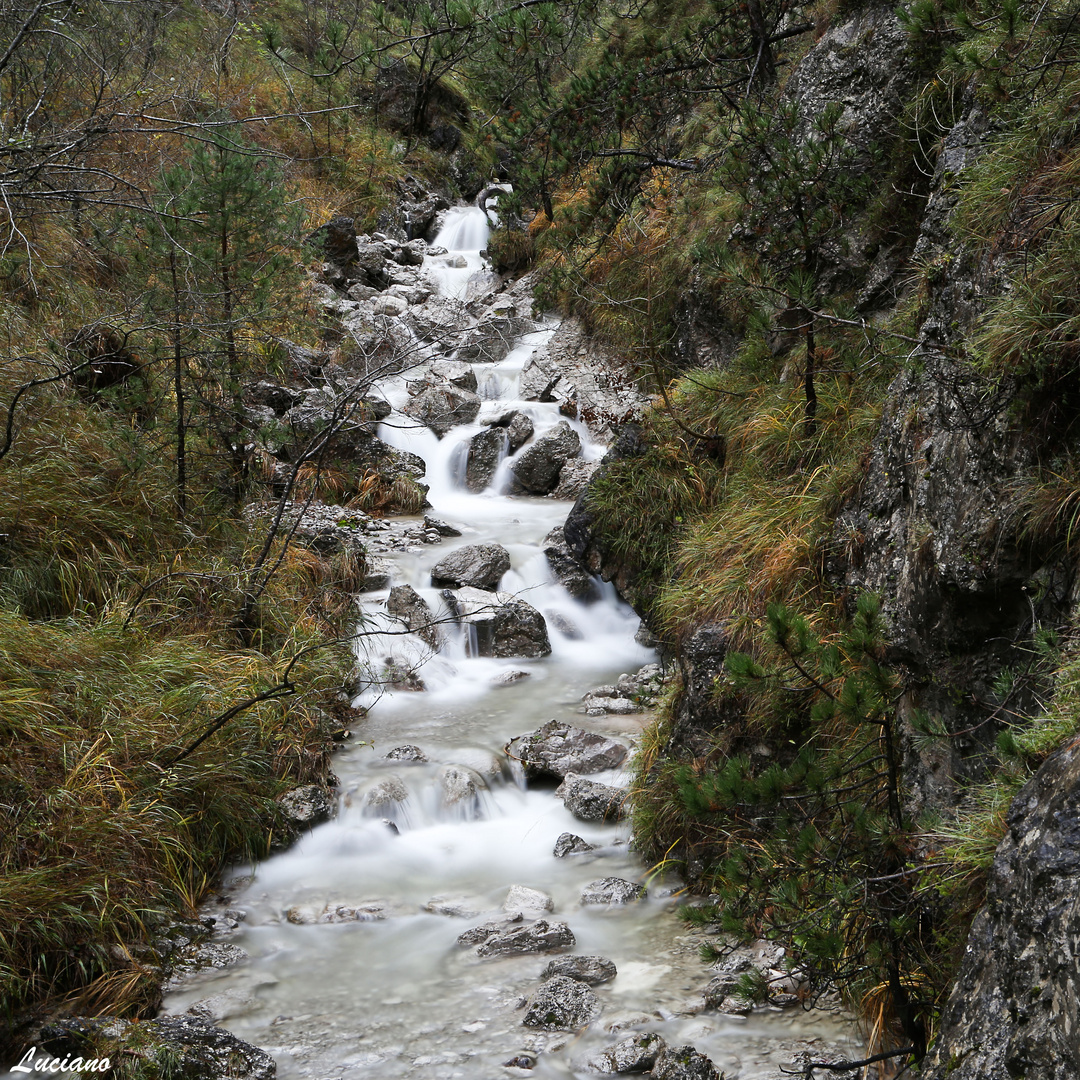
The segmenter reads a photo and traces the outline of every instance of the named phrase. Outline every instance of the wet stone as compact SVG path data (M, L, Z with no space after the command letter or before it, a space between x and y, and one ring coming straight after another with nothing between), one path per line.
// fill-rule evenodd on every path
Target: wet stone
M626 803L628 792L624 789L614 787L590 780L569 772L556 794L562 794L564 805L577 819L589 822L616 821L626 816L628 809Z
M556 958L550 962L541 973L540 979L548 979L558 975L577 980L591 986L599 985L613 980L617 974L616 964L604 957L595 955L581 956L571 955Z
M478 544L461 547L447 555L431 569L431 581L437 587L471 587L492 591L496 589L503 574L510 569L510 557L506 549L498 544Z
M524 1025L545 1030L571 1030L583 1027L598 1017L602 1011L600 1002L586 984L563 976L554 976L539 987L530 1000L523 1021Z
M317 785L306 785L287 792L278 799L278 804L283 815L296 827L307 828L329 819L335 808L335 802L329 792Z
M662 1037L653 1033L641 1033L624 1039L587 1060L585 1067L593 1072L604 1074L626 1074L647 1072L653 1067L659 1054L666 1049L666 1044Z
M686 1045L678 1048L665 1048L658 1055L651 1074L654 1080L723 1080L709 1058L697 1051L693 1046Z
M408 790L405 785L398 777L394 776L382 780L367 791L364 798L364 812L366 816L384 817L388 810L395 808L408 799Z
M615 877L606 877L592 882L585 886L581 894L581 903L587 905L622 905L642 899L646 896L646 889L634 882Z
M511 744L512 751L520 760L527 780L548 779L563 779L569 774L590 774L618 767L626 759L628 752L626 746L608 737L572 726L553 719L534 732L521 736Z
M424 520L425 529L435 532L441 537L457 537L462 535L460 530L439 519L425 515Z
M553 853L556 858L564 858L570 855L589 852L595 850L596 846L589 843L579 836L568 832L560 835L556 842Z
M525 917L536 917L544 913L554 911L554 901L552 897L542 891L518 885L512 885L509 890L502 906L505 912L519 912Z
M497 932L487 937L477 948L478 956L487 957L517 955L554 951L573 947L576 940L570 928L564 923L540 920L532 924Z
M384 760L418 763L424 763L429 761L428 757L420 747L409 744L405 744L392 749L384 755Z

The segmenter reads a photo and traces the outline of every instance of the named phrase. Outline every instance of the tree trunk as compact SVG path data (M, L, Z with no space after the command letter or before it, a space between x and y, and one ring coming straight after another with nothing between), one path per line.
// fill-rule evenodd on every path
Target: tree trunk
M184 521L187 509L186 488L186 423L183 378L183 357L181 333L181 304L175 250L170 248L169 257L174 307L172 332L174 356L174 391L176 402L176 471L178 520Z

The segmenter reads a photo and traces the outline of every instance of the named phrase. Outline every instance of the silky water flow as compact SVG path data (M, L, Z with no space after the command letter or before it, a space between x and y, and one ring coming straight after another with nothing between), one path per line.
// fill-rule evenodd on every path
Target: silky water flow
M477 658L453 625L444 625L437 653L412 635L388 634L384 592L364 595L358 660L361 670L379 671L389 657L396 668L415 671L425 691L369 690L356 702L370 709L354 744L334 758L342 790L339 815L257 867L236 867L226 881L232 906L246 913L239 933L230 938L248 957L230 968L200 972L166 997L164 1012L179 1013L208 998L221 1025L275 1055L280 1078L496 1078L529 1074L503 1064L532 1054L537 1078L585 1076L582 1059L636 1030L657 1031L672 1046L692 1043L732 1079L776 1077L793 1040L810 1035L857 1050L848 1025L822 1013L764 1011L742 1017L690 1012L687 1003L709 978L693 937L674 914L677 881L649 880L649 899L608 909L580 905L581 889L596 878L613 876L646 882L647 869L629 849L630 824L594 825L577 821L550 790L527 790L513 780L503 748L509 740L555 718L634 743L643 719L635 716L586 717L578 713L582 693L656 659L633 639L639 621L606 584L597 602L580 604L552 579L541 546L544 535L567 518L568 502L503 495L509 462L503 461L489 490L470 494L461 482L467 442L483 422L515 407L530 416L539 436L562 420L557 405L518 400L518 374L533 352L545 347L555 325L524 335L501 363L475 365L483 406L477 423L453 429L442 439L401 414L409 373L384 380L378 389L395 408L378 433L387 442L425 458L432 514L462 530L463 536L393 556L393 582L411 584L437 613L446 611L429 569L457 545L493 542L508 548L512 564L499 586L548 615L552 654L539 660ZM522 1001L536 989L550 954L483 959L456 941L465 928L500 919L506 893L513 884L541 890L555 900L549 919L569 923L577 942L574 953L605 955L617 965L617 978L595 989L604 1013L582 1034L537 1033L522 1025ZM488 223L476 208L455 208L435 242L449 254L426 258L426 271L444 295L463 296L468 278L481 268ZM576 833L598 847L595 852L559 859L552 852L562 832ZM447 803L448 772L472 779L478 793ZM389 750L408 743L423 749L426 764L384 759ZM319 913L341 905L358 910L360 918L340 923L318 922ZM583 424L572 421L588 459L603 455ZM529 673L509 686L495 684L509 670ZM553 612L578 631L572 638L555 628ZM372 791L386 784L400 799L390 803ZM625 785L627 775L607 774L594 778Z

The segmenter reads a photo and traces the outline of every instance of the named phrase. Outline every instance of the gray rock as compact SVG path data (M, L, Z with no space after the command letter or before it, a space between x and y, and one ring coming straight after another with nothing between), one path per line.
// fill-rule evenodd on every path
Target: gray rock
M268 408L278 417L283 415L297 404L302 398L302 394L294 390L266 381L261 380L244 386L242 394L244 404Z
M665 1048L658 1054L651 1074L654 1080L723 1080L709 1058L695 1050L693 1046L687 1045L676 1048Z
M532 437L535 429L532 420L525 414L519 410L513 410L501 415L490 423L490 427L504 429L507 434L509 443L508 448L510 453L514 453Z
M535 923L492 930L478 943L477 954L484 957L519 955L556 951L574 946L576 941L570 928L564 923L539 920Z
M615 877L606 877L592 882L584 887L581 894L581 903L587 905L623 905L643 898L648 894L643 886L627 880Z
M544 539L542 548L552 574L558 582L564 586L575 599L584 600L595 599L598 594L594 581L588 571L573 553L566 541L562 526L557 526Z
M446 765L439 770L438 781L441 791L442 804L447 807L457 807L470 816L478 810L480 802L480 792L486 789L486 785L482 778L472 770L460 765Z
M589 852L596 849L596 845L590 844L578 835L567 832L561 834L556 841L553 854L557 858L564 858L570 855Z
M462 330L466 327L470 319L469 313L459 299L446 297L430 300L421 307L411 309L403 319L420 340L431 343L436 342L440 343L447 349L451 348Z
M666 1044L662 1037L654 1033L642 1033L627 1037L614 1045L588 1059L585 1067L598 1073L621 1074L644 1073L652 1069L660 1053L666 1049Z
M511 469L518 483L526 491L532 494L545 495L554 490L558 484L561 470L566 461L578 455L581 449L580 437L566 421L561 421L552 431L538 439L521 453L511 465Z
M642 706L629 697L621 695L616 687L609 686L597 688L583 695L582 702L585 709L592 715L597 715L593 710L598 710L605 713L625 715L642 711Z
M511 594L489 592L473 588L463 588L454 592L447 590L442 594L459 622L470 629L470 647L475 649L476 655L503 658L535 658L548 655L551 651L545 620L535 608Z
M599 462L576 459L566 460L560 472L558 484L551 494L556 500L574 501L584 493L592 477L599 468Z
M446 537L455 537L463 535L460 530L439 519L425 515L424 520L425 529L436 532L439 536Z
M431 579L434 586L441 587L459 588L466 586L486 590L495 590L503 574L510 569L510 557L506 549L499 544L479 544L461 547L447 555L431 569Z
M613 980L617 974L616 965L610 960L601 956L571 956L558 957L547 964L540 976L543 980L556 976L561 976L574 979L592 986L599 985Z
M409 744L405 744L392 749L384 756L384 760L399 761L417 763L425 763L429 761L428 757L422 749L417 746Z
M319 909L303 905L294 905L285 912L287 922L296 925L332 924L379 921L386 918L387 912L386 905L378 901L368 901L356 905L336 904L328 904Z
M502 905L504 911L509 913L519 912L525 917L529 918L536 917L544 913L554 911L554 901L552 897L542 891L519 885L512 885Z
M596 995L582 982L561 976L555 976L541 985L530 999L522 1022L527 1026L547 1030L571 1030L583 1027L599 1016L602 1010Z
M50 1022L42 1028L37 1044L40 1049L58 1057L90 1056L88 1048L93 1047L93 1056L108 1057L115 1062L134 1057L148 1063L144 1067L149 1075L169 1075L191 1080L272 1080L276 1075L276 1063L268 1053L241 1040L230 1033L193 1016L166 1016L134 1023L113 1017L77 1018Z
M402 620L409 631L416 633L424 642L434 649L439 648L439 629L436 623L435 617L426 601L409 585L400 585L392 588L386 603L388 613Z
M474 422L480 408L480 398L474 393L449 384L426 388L410 399L402 409L403 413L431 428L440 438L454 427Z
M230 1017L244 1014L257 1007L258 1003L254 996L237 989L232 989L192 1002L186 1010L186 1014L200 1020L212 1024Z
M388 564L378 560L372 560L366 570L358 592L369 592L380 591L389 587L392 579L392 573Z
M506 432L496 427L490 427L473 436L469 443L466 467L466 486L470 491L479 492L490 486L502 457L508 452L508 438Z
M387 816L392 817L398 806L406 802L409 796L407 787L397 776L391 776L377 783L366 792L364 799L364 812L366 816L382 817Z
M408 307L408 301L400 296L383 293L372 301L373 314L394 317L398 317L404 314Z
M295 828L309 828L330 818L336 807L336 801L327 790L317 785L307 785L293 789L279 797L277 801L281 812Z
M474 393L477 391L477 381L475 372L471 365L461 362L446 360L441 360L431 365L424 377L424 381L429 385L437 385L446 383Z
M617 767L626 759L628 752L626 746L606 736L584 730L556 720L551 720L536 731L515 739L511 745L512 751L521 763L527 780L548 779L562 780L570 773L585 775Z
M624 789L614 787L589 780L571 773L566 776L559 790L562 795L565 807L578 819L589 822L616 821L626 816L628 809L626 803L628 792Z
M512 685L526 678L530 677L530 672L515 669L502 672L491 679L490 684L494 686L507 686Z
M547 360L534 356L527 361L519 376L519 392L521 399L528 401L551 402L559 399L556 390L562 380L561 372Z
M458 359L473 363L495 363L504 359L514 345L516 338L534 326L530 320L518 316L513 305L506 307L494 308L482 317L475 327L465 333L456 354Z

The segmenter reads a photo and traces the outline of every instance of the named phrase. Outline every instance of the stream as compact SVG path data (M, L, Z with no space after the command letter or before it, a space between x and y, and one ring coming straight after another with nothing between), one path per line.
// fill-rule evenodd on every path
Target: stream
M506 494L508 461L502 462L489 489L471 494L463 484L466 443L490 419L516 408L531 418L538 438L565 418L556 405L518 400L518 373L556 330L552 321L523 336L502 362L475 364L482 407L476 422L452 429L443 439L400 413L414 371L382 380L377 389L395 407L378 432L385 442L425 458L432 514L463 533L439 544L413 547L392 556L393 584L410 584L438 614L447 608L430 581L430 567L459 545L497 542L511 554L499 591L517 594L546 615L552 652L538 660L475 657L467 636L444 624L438 652L388 622L385 592L362 595L360 670L378 669L387 657L422 680L424 691L372 689L357 699L369 715L333 766L341 781L340 813L258 867L235 867L222 887L244 920L228 940L248 955L230 968L202 970L166 995L164 1012L179 1015L200 1001L217 1023L275 1056L280 1078L430 1078L583 1077L582 1060L633 1031L658 1031L671 1047L692 1043L732 1080L773 1080L796 1048L827 1042L855 1053L860 1047L847 1020L823 1011L764 1009L742 1016L703 1011L700 993L710 974L696 954L700 940L675 917L679 882L653 877L629 848L630 822L595 825L576 820L550 789L526 789L515 781L502 750L508 740L557 719L634 744L647 715L584 716L579 710L583 693L657 659L634 639L639 620L607 584L589 606L576 601L552 578L541 548L545 535L565 520L570 503ZM537 1032L522 1025L524 1000L536 990L550 954L483 959L456 939L467 928L506 917L502 903L514 885L544 891L555 903L548 919L568 923L577 941L573 953L602 955L616 963L618 977L594 989L604 1010L584 1032ZM475 208L455 208L434 243L449 255L425 257L424 273L445 295L462 297L487 238L486 219ZM581 889L593 880L614 876L647 884L647 900L608 908L580 904ZM475 797L452 801L446 798L447 767L484 779ZM559 859L552 852L563 832L579 834L597 850ZM584 424L571 419L588 460L603 456ZM428 761L387 760L388 752L405 745L419 747ZM318 921L339 905L359 913L344 921ZM629 773L612 771L594 778L625 787ZM498 682L510 672L527 672L515 682ZM393 801L371 793L396 791Z

